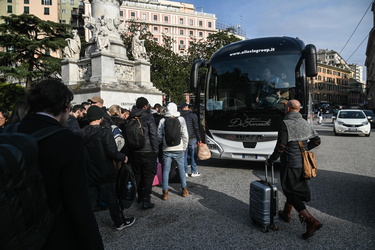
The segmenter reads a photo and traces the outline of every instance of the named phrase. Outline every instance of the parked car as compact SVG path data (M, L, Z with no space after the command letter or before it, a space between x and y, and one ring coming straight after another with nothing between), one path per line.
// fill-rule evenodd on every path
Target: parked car
M373 128L375 127L375 115L373 111L371 110L363 110L363 111L366 115L370 123L372 129Z
M334 121L333 130L335 134L335 135L346 134L354 134L361 135L370 136L371 131L371 127L370 123L367 118L366 114L361 110L349 109L342 109L344 110L339 110L335 120Z

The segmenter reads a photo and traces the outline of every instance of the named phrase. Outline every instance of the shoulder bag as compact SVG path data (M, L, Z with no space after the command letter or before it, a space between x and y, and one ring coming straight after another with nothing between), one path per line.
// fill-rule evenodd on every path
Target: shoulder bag
M313 152L307 151L305 150L302 142L300 141L298 141L299 146L301 151L303 163L303 177L306 179L310 179L317 176L317 164L315 155Z

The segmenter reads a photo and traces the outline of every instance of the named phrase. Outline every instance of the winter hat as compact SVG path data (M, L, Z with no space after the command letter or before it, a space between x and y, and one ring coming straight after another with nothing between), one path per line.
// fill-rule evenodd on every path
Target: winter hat
M168 117L178 117L180 116L180 112L177 111L177 105L174 103L172 102L167 105L167 111L165 116Z
M142 109L144 106L149 104L148 100L147 99L143 97L139 97L136 101L136 106L138 109Z
M90 106L87 111L87 118L89 121L89 122L101 119L103 116L104 118L104 111L100 107L93 105L94 106Z

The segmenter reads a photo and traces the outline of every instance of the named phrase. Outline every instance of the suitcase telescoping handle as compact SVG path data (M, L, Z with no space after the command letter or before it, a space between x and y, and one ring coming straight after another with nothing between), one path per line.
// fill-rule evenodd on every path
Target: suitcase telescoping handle
M274 184L274 171L273 162L271 165L271 179L272 183L270 184ZM268 176L267 168L267 164L265 164L265 181L268 182L267 178Z

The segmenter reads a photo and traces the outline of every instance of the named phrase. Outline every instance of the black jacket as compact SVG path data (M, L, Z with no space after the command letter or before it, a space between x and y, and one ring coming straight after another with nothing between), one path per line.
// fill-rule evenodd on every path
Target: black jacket
M141 149L134 151L137 152L151 152L158 153L159 148L159 144L157 136L157 129L155 120L152 114L147 111L148 110L134 108L131 112L129 116L129 119L136 117L139 117L141 121L142 126L144 130L145 138L145 146Z
M201 141L201 137L199 132L199 128L198 119L196 115L189 110L184 110L180 111L181 116L185 119L187 126L189 138L190 139L196 138L199 141Z
M89 178L89 185L98 185L102 184L115 182L116 174L116 170L113 161L117 162L121 162L125 160L125 155L117 150L117 147L114 138L112 134L111 129L102 127L98 125L90 125L83 128L82 134L83 134L85 150L87 158L87 166Z
M43 140L39 144L39 162L47 193L49 207L51 211L56 212L54 224L44 249L104 249L96 220L90 204L84 153L82 138L69 130L63 130ZM51 126L62 127L62 125L55 119L45 115L30 114L23 119L19 127L19 132L30 134L35 132L45 127ZM61 207L57 213L58 207Z

